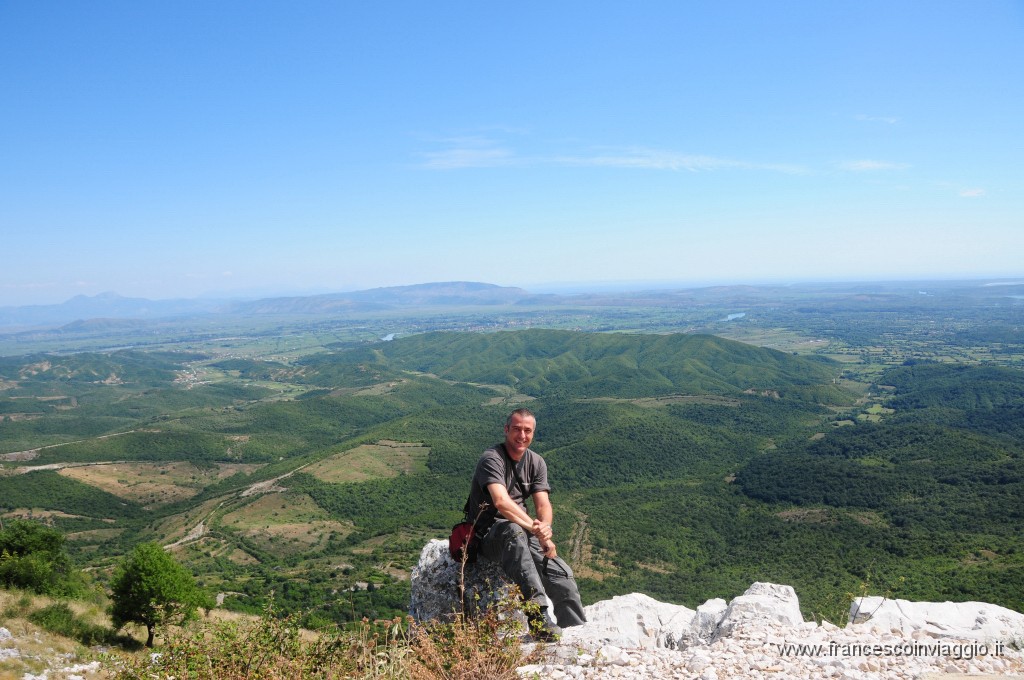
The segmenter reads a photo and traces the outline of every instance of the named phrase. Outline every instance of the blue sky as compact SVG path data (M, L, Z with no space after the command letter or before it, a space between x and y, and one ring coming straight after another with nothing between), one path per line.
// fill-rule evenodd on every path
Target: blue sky
M47 303L108 291L153 298L339 291L436 281L473 280L540 290L576 282L703 283L915 278L1020 277L1024 265L1024 1L545 2L38 2L0 1L0 305Z

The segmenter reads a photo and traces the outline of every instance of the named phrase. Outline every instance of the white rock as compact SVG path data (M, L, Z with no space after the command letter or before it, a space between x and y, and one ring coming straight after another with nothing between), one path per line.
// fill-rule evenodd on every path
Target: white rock
M531 664L516 668L517 673L526 678L531 678L537 676L544 677L540 674L546 666L539 664Z
M865 622L920 639L924 637L968 639L982 642L1009 641L1024 639L1024 615L1006 608L991 604L975 602L949 602L937 603L887 599L879 597L856 598L850 606L850 624L861 624Z
M663 603L643 594L636 593L628 595L619 596L584 607L588 621L585 625L564 629L563 642L589 648L610 645L621 647L650 649L660 647L674 648L689 629L695 611L680 605Z
M630 664L630 656L622 649L614 645L606 645L599 650L598 657L602 663L620 666L626 666Z
M740 628L761 627L769 623L778 623L788 626L797 626L803 623L803 618L799 608L799 601L792 586L756 582L742 595L733 599L729 604L724 616L715 633L716 637L728 636Z
M695 614L694 610L678 605L663 603L639 592L627 595L614 597L610 600L596 603L584 608L589 621L598 622L635 640L636 644L627 645L637 647L649 647L664 646L657 643L669 633L679 632L688 628Z
M710 658L700 655L694 655L686 664L685 669L693 673L699 673L712 663Z
M410 614L418 622L449 618L456 612L461 611L458 590L460 565L451 558L446 541L434 539L428 542L422 550L418 564L413 568L410 581L411 591ZM497 602L508 594L509 582L497 563L481 558L477 562L466 566L465 575L466 596L467 604L485 608Z
M698 607L692 619L689 629L689 643L694 644L711 641L717 629L728 609L728 605L724 599L715 598L708 600Z

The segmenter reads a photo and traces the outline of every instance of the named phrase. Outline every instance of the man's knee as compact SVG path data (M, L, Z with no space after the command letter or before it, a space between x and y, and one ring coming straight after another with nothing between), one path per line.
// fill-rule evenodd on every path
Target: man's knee
M555 580L572 580L574 583L574 574L570 566L563 560L559 558L552 560L547 560L546 571L547 576Z

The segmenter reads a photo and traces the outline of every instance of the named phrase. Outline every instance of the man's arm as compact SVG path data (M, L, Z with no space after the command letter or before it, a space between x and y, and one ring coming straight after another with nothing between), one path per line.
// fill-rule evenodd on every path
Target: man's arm
M532 495L536 509L538 519L542 522L549 526L553 523L553 509L550 500L549 495L547 491L537 491Z
M488 491L494 504L495 509L506 519L519 525L532 534L535 533L534 528L535 521L516 503L510 497L507 490L503 484L493 483L487 485Z
M547 557L552 558L557 556L556 546L551 539L551 520L553 516L550 502L547 492L537 492L533 494L535 504L537 509L538 519L534 520L517 504L509 496L506 488L501 484L494 483L487 486L495 507L504 518L517 524L530 533L537 537L541 547Z
M546 491L533 494L538 508L538 519L534 519L509 497L506 487L501 484L494 483L488 484L487 488L496 509L504 518L517 524L533 535L537 537L545 551L548 552L547 544L553 549L554 545L550 540L552 535L550 526L551 510ZM545 515L541 515L540 508L542 504L538 502L537 498L542 492L547 509ZM540 518L547 517L547 522Z
M539 491L532 493L537 514L537 519L541 526L539 534L535 532L540 542L541 547L547 557L552 558L556 557L557 553L555 544L551 538L551 527L553 519L553 511L548 492L544 491Z

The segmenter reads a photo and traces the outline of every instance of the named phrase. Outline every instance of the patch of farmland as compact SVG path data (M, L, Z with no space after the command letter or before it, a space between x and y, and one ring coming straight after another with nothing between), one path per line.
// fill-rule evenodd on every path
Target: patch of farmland
M382 440L375 444L367 444L336 454L308 467L306 471L325 482L334 483L359 482L370 480L395 477L401 474L412 474L426 472L426 463L430 448L421 444Z
M200 468L188 462L160 463L123 462L67 467L60 470L59 474L75 479L125 499L137 502L147 508L157 507L193 497L210 484L239 472L250 472L260 466L254 465L230 464Z
M307 494L287 492L285 493L271 493L253 497L252 501L225 514L219 520L220 525L234 530L247 531L252 529L267 528L273 525L303 523L330 519L329 515L312 500Z
M281 556L304 552L321 547L330 537L341 538L351 533L354 527L350 524L333 520L306 494L287 492L266 494L257 497L251 502L226 514L220 518L219 524L226 529L237 531L256 547L267 552Z

